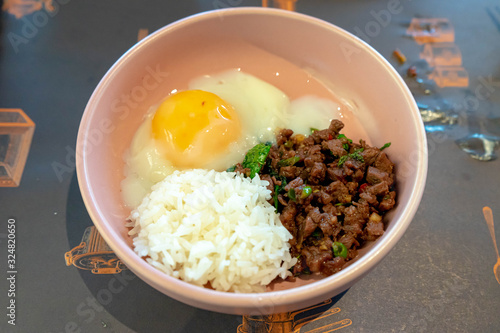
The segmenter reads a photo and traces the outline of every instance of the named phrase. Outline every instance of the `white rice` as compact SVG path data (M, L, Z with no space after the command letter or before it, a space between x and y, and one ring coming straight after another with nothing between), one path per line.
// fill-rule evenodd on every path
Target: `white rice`
M145 197L141 205L131 213L129 226L133 227L129 234L134 236L135 253L146 259L151 265L172 276L200 286L205 286L209 283L216 290L244 293L265 291L265 286L277 277L285 278L291 274L288 270L295 264L297 259L290 257L288 240L293 237L281 223L274 207L267 202L271 197L271 193L266 187L269 183L256 176L252 180L234 172L220 172L197 169L186 171L176 171L152 187L152 192Z

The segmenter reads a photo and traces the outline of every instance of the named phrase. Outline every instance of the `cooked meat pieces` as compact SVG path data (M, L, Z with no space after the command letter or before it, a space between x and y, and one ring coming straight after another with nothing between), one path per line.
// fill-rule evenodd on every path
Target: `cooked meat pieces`
M277 143L271 146L265 165L260 173L260 177L270 183L268 187L272 194L271 202L280 214L280 221L294 237L290 242L292 255L299 259L293 270L294 274L320 273L324 275L331 275L342 269L346 263L356 257L359 249L368 241L374 241L384 233L383 215L395 206L396 200L394 165L385 152L376 147L372 147L362 140L357 143L340 133L344 126L340 120L332 120L327 129L315 130L310 136L296 135L289 129L281 130L276 137ZM238 164L235 170L246 174L250 171ZM337 251L333 249L335 243Z

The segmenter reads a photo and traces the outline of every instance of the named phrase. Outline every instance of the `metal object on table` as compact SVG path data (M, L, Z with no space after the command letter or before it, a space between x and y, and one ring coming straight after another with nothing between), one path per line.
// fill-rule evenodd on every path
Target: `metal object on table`
M80 244L71 250L65 253L66 266L73 265L78 268L86 270L90 270L93 274L113 274L120 273L123 269L128 269L114 253L101 236L95 227L91 226L86 228Z
M481 161L491 161L497 158L495 151L500 145L500 137L493 136L477 133L475 133L468 136L458 140L456 140L457 145L472 158Z
M500 285L500 256L497 244L495 235L494 222L493 215L492 211L490 207L485 206L484 208L483 206L483 214L487 223L493 243L495 250L497 258L497 261L494 266L493 269L494 274L497 281Z
M332 332L348 326L352 324L351 319L343 319L336 321L332 319L325 320L325 324L310 330L304 327L305 325L313 322L317 322L321 325L322 320L331 316L337 314L341 311L338 307L326 309L332 302L331 298L319 304L297 311L261 316L243 316L243 323L237 327L237 333L297 333L301 332L318 333L323 333Z
M444 101L440 104L442 104L443 108L436 106L430 107L432 106L416 102L419 109L422 120L424 123L426 131L429 132L441 131L445 129L446 126L455 125L458 121L458 114Z
M15 187L19 186L27 158L30 148L35 126L34 122L20 109L0 109L0 187Z

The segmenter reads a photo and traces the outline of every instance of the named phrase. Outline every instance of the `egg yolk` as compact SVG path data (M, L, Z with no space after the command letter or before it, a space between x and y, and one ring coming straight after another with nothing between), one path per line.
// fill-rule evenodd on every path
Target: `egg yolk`
M152 120L152 134L168 159L177 167L201 167L226 151L231 143L236 141L241 136L241 126L236 112L233 107L215 94L200 90L188 90L176 93L168 97L158 108Z

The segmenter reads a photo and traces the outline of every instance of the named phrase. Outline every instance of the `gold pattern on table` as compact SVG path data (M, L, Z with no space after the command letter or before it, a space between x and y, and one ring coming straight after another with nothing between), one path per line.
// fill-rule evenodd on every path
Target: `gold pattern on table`
M423 50L420 54L420 58L425 60L434 70L428 76L429 80L434 80L438 87L468 87L469 83L469 79L467 71L462 66L462 56L459 48L454 43L454 28L447 18L413 18L407 30L407 35L412 36L418 44L423 45Z
M341 309L337 307L331 308L327 308L332 305L332 300L329 299L321 303L301 310L293 312L288 312L262 316L243 316L242 324L238 326L237 333L326 333L333 332L351 325L352 321L349 319L334 318L340 313ZM317 327L309 329L304 326L310 323L318 323Z
M2 7L2 10L7 12L13 15L18 19L19 19L25 16L41 10L45 7L45 11L52 12L55 10L52 0L4 0L4 3Z
M352 321L349 319L334 318L342 311L337 307L328 308L332 305L332 300L329 299L321 303L298 311L274 314L263 316L243 316L242 320L242 324L237 327L237 333L326 333L333 332L351 325ZM86 228L80 244L64 254L67 267L73 265L80 269L89 270L94 274L114 274L119 273L123 270L128 269L114 253L101 236L95 226L91 226ZM309 329L303 326L311 323L315 323L317 327Z
M65 260L67 266L73 265L78 268L86 270L90 270L93 274L113 274L120 273L123 269L128 269L114 253L104 240L95 227L94 225L86 228L80 244L69 251L65 253Z
M407 34L413 37L418 44L435 43L454 42L454 29L448 19L444 18L413 18L407 30Z
M497 258L497 262L495 264L493 268L493 272L496 279L499 284L500 284L500 257L498 248L495 235L494 222L493 215L492 211L490 207L485 206L484 208L483 206L483 214L488 226L489 231L492 239L496 254Z
M0 108L0 187L15 187L19 186L30 149L35 128L35 124L22 109Z
M140 29L139 29L137 37L137 41L139 42L140 41L148 35L149 33L148 29L142 28Z
M295 4L298 0L262 0L262 7L271 7L283 9L293 11L295 11Z

